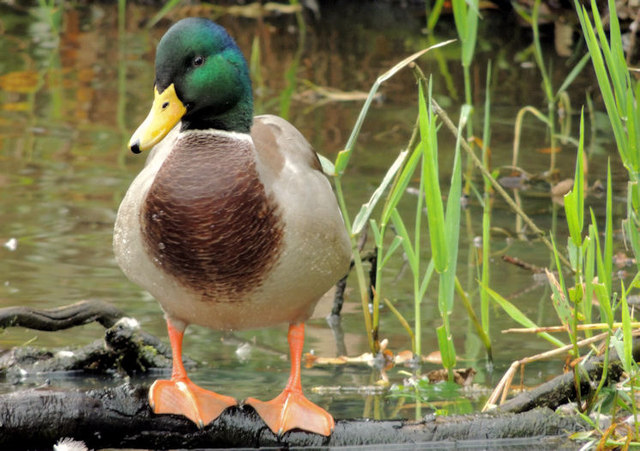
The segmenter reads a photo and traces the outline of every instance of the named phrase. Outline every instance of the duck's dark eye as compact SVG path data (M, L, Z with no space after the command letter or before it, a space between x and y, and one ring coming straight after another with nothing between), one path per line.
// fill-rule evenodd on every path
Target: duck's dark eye
M193 60L193 65L196 67L203 65L204 61L204 57L200 56L196 56Z

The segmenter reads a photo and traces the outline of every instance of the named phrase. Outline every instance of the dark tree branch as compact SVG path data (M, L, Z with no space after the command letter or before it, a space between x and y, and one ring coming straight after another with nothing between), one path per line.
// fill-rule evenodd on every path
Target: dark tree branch
M117 322L106 330L103 338L82 347L59 350L49 350L26 346L14 348L0 355L0 375L4 375L10 382L17 382L27 375L67 371L84 371L89 374L120 375L129 375L145 373L151 368L170 368L172 356L170 348L156 337L139 329L135 320L125 318ZM195 363L187 357L183 357L183 362L188 369L194 367ZM84 321L85 315L75 315L74 318L79 321Z
M573 372L568 372L553 379L529 391L523 392L499 406L499 411L519 413L542 406L555 409L561 405L578 400L575 381ZM580 377L580 394L583 399L592 396L602 377L604 366L604 356L592 357L589 361L583 363L579 373ZM612 348L609 358L607 376L607 383L616 382L620 379L624 371L620 359ZM636 361L640 360L640 340L636 339L633 344L633 357Z
M110 304L96 300L85 300L66 306L48 310L37 309L21 306L4 308L0 309L0 328L19 327L47 331L56 331L97 321L106 328L111 327L125 315L118 309Z
M267 428L251 407L236 407L228 409L216 421L200 430L186 418L170 415L154 415L148 406L147 387L134 387L122 385L114 388L86 391L27 390L0 396L0 449L50 448L60 437L69 437L84 441L89 448L128 447L163 449L171 448L293 446L300 447L373 445L454 441L459 445L465 441L480 440L485 444L489 441L542 436L566 436L567 432L582 431L585 427L578 417L557 415L546 408L520 414L485 414L456 417L432 417L420 422L402 421L338 420L333 435L328 438L300 431L293 431L284 435L280 440Z
M330 439L294 430L278 440L250 407L236 407L228 410L216 421L200 431L190 421L178 416L154 415L148 407L146 387L122 386L91 391L29 390L0 395L0 449L50 448L59 439L66 436L85 441L92 448L117 447L169 448L186 447L321 446L416 443L435 441L460 441L480 440L486 448L488 440L500 440L544 435L566 437L566 433L581 430L584 426L578 418L558 416L548 409L573 400L576 396L573 375L568 374L514 398L501 406L497 413L460 417L436 417L420 422L353 420L339 420ZM107 327L104 338L81 348L59 352L26 347L15 348L0 356L0 375L19 380L26 374L79 370L89 373L130 375L144 373L150 368L171 366L171 353L167 346L155 337L140 330L135 321L124 317L117 309L99 301L84 301L67 307L44 311L22 308L0 309L0 325L32 327L45 330L58 330L96 320ZM594 359L583 366L581 393L586 397L602 375L602 361ZM619 362L613 354L609 375L609 381L617 381L622 371ZM634 357L639 358L640 350L636 343ZM547 409L530 410L542 406Z
M341 312L344 301L344 295L347 283L349 273L354 265L353 260L352 260L350 265L349 272L341 279L336 283L336 287L333 304L332 310L330 314L331 316L340 317Z

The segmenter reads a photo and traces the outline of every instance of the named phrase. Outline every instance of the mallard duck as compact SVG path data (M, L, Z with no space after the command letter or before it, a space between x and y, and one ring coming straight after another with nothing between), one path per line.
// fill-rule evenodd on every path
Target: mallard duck
M188 18L175 23L160 40L156 50L154 98L150 113L129 140L129 147L135 154L151 149L147 162L126 193L118 211L113 240L116 259L126 276L152 294L164 310L173 356L171 379L155 381L149 390L149 401L154 413L183 414L201 427L216 419L226 408L237 404L236 399L197 387L188 377L181 358L184 329L191 323L223 331L266 327L282 323L289 323L288 339L291 358L291 375L281 395L266 403L250 397L243 403L252 406L274 433L281 434L295 428L330 436L335 421L327 411L309 401L302 393L300 364L304 340L304 325L320 297L349 270L351 247L337 203L317 155L299 131L284 119L273 115L253 116L253 97L246 59L224 28L204 18Z

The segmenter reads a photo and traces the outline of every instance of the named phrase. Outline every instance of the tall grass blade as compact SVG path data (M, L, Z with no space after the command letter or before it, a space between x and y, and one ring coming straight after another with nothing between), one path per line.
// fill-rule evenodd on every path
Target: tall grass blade
M411 180L418 162L421 161L422 155L421 146L417 145L413 152L407 161L392 187L389 195L383 208L381 219L381 224L388 224L392 212L395 208L400 200L404 195L407 187Z
M609 77L606 70L601 48L606 48L608 45L606 41L601 44L596 36L593 26L589 18L586 8L581 5L577 0L574 1L584 35L595 72L598 83L613 130L619 152L626 166L628 159L628 145L621 117ZM596 5L592 10L594 17L599 16Z
M622 327L623 339L624 359L620 356L627 374L632 375L632 365L633 361L632 352L633 346L632 335L631 320L624 285L624 281L622 284L621 309Z
M515 321L527 328L538 328L538 326L513 304L503 297L500 294L488 287L483 285L481 288L486 291L497 304ZM560 340L545 332L542 332L537 334L557 347L563 347L565 344Z
M362 205L360 210L354 219L351 232L352 234L356 234L360 233L362 229L367 222L377 203L384 192L392 181L399 169L400 169L408 154L408 150L401 151L387 171L381 183L372 194L368 202Z
M382 269L387 263L397 249L402 243L404 238L400 237L402 236L396 235L389 246L388 247L385 255L382 261L382 262L378 264L380 265Z
M567 76L558 90L557 95L563 92L565 92L575 79L581 72L590 59L590 56L587 52L573 68Z
M604 269L601 280L607 288L607 291L611 296L612 292L613 257L613 230L612 211L613 207L612 190L612 182L610 161L608 161L607 172L606 210L605 217L604 255L603 256L603 261Z
M491 265L489 264L491 252L491 228L492 198L493 191L489 178L483 175L484 186L483 205L482 228L482 267L481 280L484 285L489 285L490 281L490 273ZM482 162L489 173L491 170L490 135L491 77L491 62L489 62L487 69L487 74L485 88L485 110L484 125L482 143ZM490 318L489 313L490 299L486 292L481 290L481 317L483 333L488 339L490 332ZM491 347L486 345L486 341L482 339L489 352Z
M572 190L564 196L564 206L571 239L576 248L580 248L582 244L582 233L584 222L584 180L583 157L584 135L584 112L582 110L580 124L580 134L574 179L574 184Z
M441 355L443 367L449 370L449 380L451 381L453 375L451 369L454 368L456 361L456 356L452 338L447 327L443 325L436 328L436 332L439 348Z
M442 277L440 288L444 290L444 305L440 306L441 310L441 314L446 311L448 315L452 311L455 287L455 283L459 243L460 219L462 187L462 168L460 144L462 138L461 133L463 126L472 110L469 105L463 105L461 110L459 132L456 144L454 158L450 188L447 201L445 224L449 265Z
M447 242L445 231L444 211L439 181L438 154L435 126L435 118L427 107L424 90L420 82L419 87L419 126L421 138L421 144L424 160L423 173L425 201L427 209L427 215L432 254L435 264L435 269L440 273L444 272L450 263L448 257Z
M374 98L381 84L392 76L415 60L429 51L450 44L456 40L452 39L431 46L425 49L419 51L402 60L383 74L378 77L373 85L357 119L351 134L344 149L338 153L335 163L336 172L339 176L344 172L351 156L354 146L367 113Z
M392 210L391 218L394 225L398 234L402 239L401 243L404 251L407 257L408 262L413 272L415 272L418 270L417 263L417 257L412 245L411 240L403 220L396 208Z
M432 33L439 18L444 4L444 0L436 0L434 5L428 15L427 26L427 33Z
M594 291L593 285L595 273L595 263L596 245L595 236L598 230L595 224L595 215L592 209L590 210L592 221L588 228L588 235L585 239L585 256L584 275L585 291L584 296L585 302L582 303L582 312L585 318L586 323L592 323L592 310ZM588 339L592 335L592 331L586 331L585 334Z
M452 5L454 20L458 34L462 43L462 65L469 67L473 58L475 49L477 34L477 27L479 11L478 8L478 0L453 0Z
M149 28L153 27L156 24L181 2L181 0L168 0L164 5L151 19L147 24L146 27Z

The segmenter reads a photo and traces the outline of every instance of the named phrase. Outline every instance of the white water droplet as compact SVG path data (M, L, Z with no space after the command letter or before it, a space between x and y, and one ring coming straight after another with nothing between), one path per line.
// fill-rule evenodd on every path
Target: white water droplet
M165 248L165 244L163 242L159 242L158 244L158 248L161 250L164 250Z

